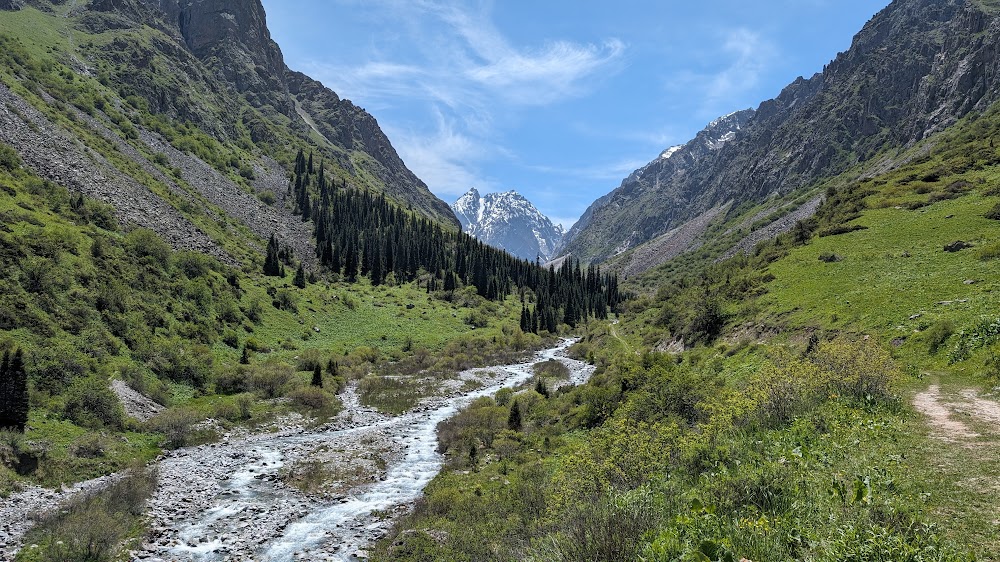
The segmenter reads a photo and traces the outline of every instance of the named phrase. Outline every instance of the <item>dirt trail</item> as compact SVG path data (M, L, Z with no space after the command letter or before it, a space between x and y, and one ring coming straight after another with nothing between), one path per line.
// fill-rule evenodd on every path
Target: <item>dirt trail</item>
M912 404L924 419L920 421L929 428L928 439L914 448L909 462L915 463L913 468L926 481L924 493L932 519L939 525L943 536L974 549L979 559L988 562L1000 562L1000 518L996 509L1000 502L1000 474L997 470L997 460L1000 456L1000 402L995 398L985 396L978 390L935 380L926 390L915 395Z
M961 442L977 438L981 435L973 431L967 424L952 416L959 411L956 404L950 400L946 401L941 392L938 384L933 384L925 391L916 395L913 400L914 407L928 418L927 422L931 426L933 435L940 439L951 442Z

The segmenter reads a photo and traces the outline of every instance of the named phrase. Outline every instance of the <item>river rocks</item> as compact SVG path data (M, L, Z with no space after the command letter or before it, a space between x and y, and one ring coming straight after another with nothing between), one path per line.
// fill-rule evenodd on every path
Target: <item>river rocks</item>
M367 560L367 547L390 531L393 520L406 512L443 463L437 447L436 426L477 397L491 395L505 385L519 385L531 379L534 362L557 358L570 366L572 385L587 381L594 367L565 358L563 352L573 341L564 340L561 346L542 352L528 362L465 372L480 382L480 388L454 398L438 397L427 400L417 410L392 418L362 406L353 387L341 393L345 408L341 415L318 429L304 431L301 419L290 419L275 433L234 436L223 442L167 452L158 461L159 485L147 507L151 530L144 545L129 554L132 560ZM81 490L105 486L111 476L81 484L65 494L33 487L0 502L0 544L15 544L32 523L31 512L53 509L64 499ZM302 461L317 461L334 475L350 474L352 478L336 477L332 493L304 493L287 485L284 476ZM13 546L0 557L12 555Z

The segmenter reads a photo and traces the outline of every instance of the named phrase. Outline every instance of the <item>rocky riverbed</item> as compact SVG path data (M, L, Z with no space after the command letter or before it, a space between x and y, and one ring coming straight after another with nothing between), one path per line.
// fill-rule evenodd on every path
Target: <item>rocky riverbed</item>
M564 355L572 340L564 340L557 346L538 353L530 362L466 371L459 378L482 382L477 391L451 391L450 395L429 399L405 415L390 417L362 406L350 388L342 397L346 408L335 421L312 430L295 423L269 434L225 437L221 442L170 452L158 462L159 486L149 505L151 532L147 543L131 554L132 559L153 561L196 560L364 560L367 546L386 532L396 516L406 511L442 466L443 459L437 452L436 425L476 398L531 379L533 363L556 358L570 368L572 384L585 382L594 368ZM286 474L311 463L321 467L334 483L318 492L308 493L287 484ZM33 490L38 497L30 511L52 508L69 495ZM0 502L0 521L18 521L18 495ZM8 541L16 542L27 528L24 523L6 535Z

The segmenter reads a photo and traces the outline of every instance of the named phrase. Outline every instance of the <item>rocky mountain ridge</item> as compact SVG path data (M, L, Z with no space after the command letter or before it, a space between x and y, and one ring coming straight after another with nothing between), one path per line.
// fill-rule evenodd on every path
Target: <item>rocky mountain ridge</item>
M539 258L543 263L552 258L562 239L564 233L561 225L555 225L526 199L515 191L482 195L473 187L451 205L464 231L492 246L503 249L516 256L533 261Z
M661 212L678 212L689 202L686 194L661 189L662 178L681 178L741 135L746 124L753 118L755 110L746 109L716 119L685 144L666 149L657 158L628 176L617 189L592 204L566 235L561 252L580 254L601 261L623 252L664 232L664 222L670 222L670 217L664 217ZM604 251L593 256L576 248L602 247ZM619 243L611 249L605 238L615 239ZM608 220L613 215L622 220ZM595 226L606 226L610 231Z
M20 28L22 20L51 28L42 50L50 54L73 90L66 90L38 72L43 64L10 70L2 95L8 99L0 140L14 146L27 166L39 175L114 205L121 222L151 228L177 247L205 251L228 261L243 261L246 243L254 255L256 242L231 239L210 223L234 225L265 240L273 232L301 258L311 261L315 252L309 225L292 214L293 203L285 201L291 161L296 148L312 152L335 171L338 184L385 193L401 205L456 229L460 226L446 203L436 198L404 164L372 116L314 80L287 68L280 49L268 32L264 10L259 0L93 0L89 3L27 0L0 3L0 33L30 53L35 30ZM30 144L27 137L65 139L63 143ZM47 145L44 155L34 148Z
M999 58L996 46L1000 40L1000 23L993 3L955 0L897 0L871 19L854 39L850 49L838 55L820 74L794 80L776 98L761 103L746 119L732 140L683 166L665 165L659 161L672 162L683 149L665 159L659 158L628 177L619 187L595 203L568 236L562 251L587 261L603 261L686 223L719 206L733 201L732 209L739 209L741 203L758 203L776 195L783 195L877 159L882 170L900 165L891 152L904 149L970 114L983 110L1000 98Z

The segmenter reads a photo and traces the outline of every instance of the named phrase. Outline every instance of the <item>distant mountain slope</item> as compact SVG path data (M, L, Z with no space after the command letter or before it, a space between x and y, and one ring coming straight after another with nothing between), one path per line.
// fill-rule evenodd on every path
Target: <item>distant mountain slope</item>
M121 221L151 228L180 248L196 249L241 262L260 254L259 242L274 233L300 257L309 260L316 254L310 225L303 224L295 202L287 199L292 160L299 149L335 170L335 184L384 193L399 204L457 230L459 225L447 204L431 194L426 185L407 168L371 115L309 77L287 69L279 46L271 39L260 0L93 0L89 2L25 1L0 2L0 35L7 57L0 61L0 96L7 100L1 113L0 141L13 145L27 166L43 177L114 204Z
M825 177L836 175L885 151L905 147L955 123L962 116L983 110L1000 98L1000 58L995 47L1000 41L1000 24L994 2L923 0L897 0L868 22L847 52L839 54L820 74L795 80L774 99L762 103L754 112L737 112L729 118L742 121L732 138L720 148L689 155L685 153L707 145L698 139L721 124L713 123L694 140L667 158L660 158L627 177L619 188L597 201L568 236L563 251L586 261L602 261L680 226L710 210L731 201L734 209L812 184ZM889 158L881 168L890 169L901 164Z
M563 235L562 225L554 225L526 199L515 191L510 191L503 193L489 193L482 197L476 189L472 188L451 206L462 226L463 231L495 247L503 249L516 256L531 260L538 258L544 262L550 259L561 242Z

